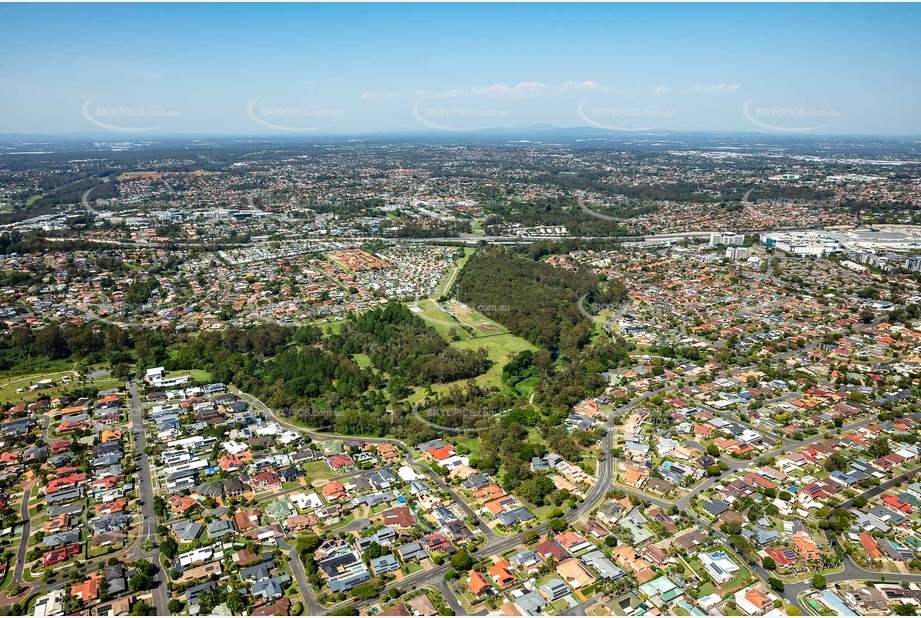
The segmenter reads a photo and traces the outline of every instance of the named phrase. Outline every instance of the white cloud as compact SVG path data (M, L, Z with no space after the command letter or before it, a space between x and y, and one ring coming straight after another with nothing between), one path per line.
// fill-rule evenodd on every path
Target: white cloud
M389 91L384 92L365 92L361 93L360 98L361 100L378 99L384 99L397 98L401 96L400 92Z
M564 82L561 89L563 93L576 92L595 92L605 90L599 83L592 80L586 80L581 82L571 81Z
M721 94L735 92L740 89L741 85L740 83L732 85L721 83L717 85L709 86L697 84L691 87L691 94Z
M489 97L514 97L537 96L545 93L548 89L546 85L536 81L521 82L514 86L510 86L503 84L495 84L483 87L473 87L468 90L454 89L443 91L435 91L417 90L416 95L420 97L446 98L466 96Z
M671 91L670 87L666 85L660 85L653 88L653 92L656 94L669 94Z
M536 81L522 82L514 86L509 86L502 84L496 84L486 87L473 87L470 91L470 95L490 97L507 97L534 96L539 95L546 91L547 87L546 85Z

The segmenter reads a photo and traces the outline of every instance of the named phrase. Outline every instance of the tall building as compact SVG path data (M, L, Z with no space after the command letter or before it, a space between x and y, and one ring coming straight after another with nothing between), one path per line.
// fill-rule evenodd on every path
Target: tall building
M907 258L904 264L904 268L912 272L917 272L921 271L921 256L915 256Z
M723 232L715 232L710 234L710 246L715 246L721 244L731 246L740 246L744 244L745 238L744 234L736 234L732 232L725 231Z

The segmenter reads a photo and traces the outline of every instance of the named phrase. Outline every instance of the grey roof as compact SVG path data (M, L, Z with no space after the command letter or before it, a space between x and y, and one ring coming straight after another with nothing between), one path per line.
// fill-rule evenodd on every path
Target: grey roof
M915 552L903 546L898 547L888 539L881 539L878 544L892 560L908 561L915 558Z
M202 525L188 520L175 523L172 527L172 531L181 542L191 542L201 533Z
M627 574L606 556L600 550L594 550L582 555L579 559L587 566L593 568L598 571L601 578L606 579L617 579Z
M388 554L388 555L375 558L370 561L370 566L375 575L396 571L400 569L399 563L392 554Z
M131 518L129 515L122 513L116 513L107 515L94 519L91 523L92 528L97 534L107 532L124 529L130 524Z
M720 500L711 500L713 501L704 502L702 506L709 513L713 516L716 517L730 509L730 505L724 501Z
M197 602L201 593L212 590L217 584L213 581L209 581L186 589L184 593L187 602L191 605Z
M83 487L77 487L69 490L59 491L45 497L46 504L54 504L74 501L83 497Z
M896 526L898 526L905 522L908 518L901 514L890 510L882 506L877 506L869 510L869 514L873 515L881 520Z
M249 581L256 582L271 578L271 572L275 567L274 561L268 560L255 565L250 566L240 570L239 575L240 579L245 582Z
M519 507L509 511L500 512L497 517L501 523L507 526L513 524L530 520L534 518L534 515L527 509L523 507Z
M398 549L399 554L404 561L413 560L423 560L429 556L428 553L417 540L416 541L402 545Z
M555 601L566 596L570 593L570 590L566 584L560 579L551 579L539 589L550 602Z
M265 599L270 599L278 596L282 596L284 592L280 584L290 580L290 576L285 575L280 576L258 582L251 587L251 594L255 597L261 597Z
M202 496L219 497L223 496L223 488L220 481L211 481L202 484L194 488L194 492Z
M42 543L44 547L52 548L80 541L80 529L73 529L49 535L44 537Z
M522 565L533 562L540 563L540 560L537 554L532 550L523 550L509 558L509 563L512 565Z
M777 530L775 530L758 526L753 529L745 529L742 534L748 539L750 540L754 538L759 545L765 545L781 537Z
M525 594L515 599L515 603L526 615L535 616L541 615L543 608L549 605L544 597L537 593L532 591Z
M212 521L208 524L206 529L207 533L210 538L215 538L223 536L228 533L233 531L233 524L228 520L218 519Z
M371 579L371 574L366 570L362 570L362 571L338 578L331 579L328 581L331 592L346 592L354 587Z
M111 597L127 590L127 585L124 567L120 564L105 567L104 576L107 586L107 594Z
M64 514L76 515L83 511L84 505L80 503L73 503L71 504L49 505L47 509L48 516L52 518Z

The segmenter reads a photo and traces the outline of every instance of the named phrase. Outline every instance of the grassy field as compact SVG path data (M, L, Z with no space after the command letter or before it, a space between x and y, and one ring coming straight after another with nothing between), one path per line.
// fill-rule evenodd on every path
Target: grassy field
M487 348L489 358L495 364L485 373L486 379L478 378L478 383L494 386L501 386L501 380L502 368L508 361L510 353L514 352L518 353L527 350L536 351L536 347L524 340L512 334L508 333L500 335L454 342L452 346L462 349L475 350L481 348Z
M451 337L450 333L453 329L457 335L463 339L469 339L470 335L462 328L452 316L441 308L436 302L429 300L425 300L412 303L407 303L407 305L414 314L419 317L438 332L444 339L450 341Z
M362 368L366 368L371 366L371 362L369 358L366 354L356 354L351 358Z
M489 359L493 361L493 366L485 373L476 378L477 385L486 387L493 386L501 388L502 384L501 376L503 367L508 361L510 352L520 352L527 349L536 350L534 346L522 339L510 333L486 337L472 338L450 343L452 346L462 349L475 350L479 348L487 348ZM432 389L436 394L447 392L453 384L464 390L466 386L466 380L460 380L456 382L442 385L434 385ZM415 391L407 400L411 403L421 401L427 396L424 388L417 387Z
M212 376L208 371L194 369L192 370L182 370L172 371L167 373L167 378L169 378L186 375L190 375L193 380L200 382L212 382Z
M338 334L341 330L342 325L345 320L340 321L334 321L316 325L326 334Z
M499 323L492 320L472 308L453 300L444 303L445 308L452 313L457 321L469 328L473 329L477 336L509 332L506 328Z
M305 475L305 479L308 484L316 480L323 479L327 479L332 476L332 472L324 460L310 462L304 465Z
M467 447L470 451L469 457L472 459L478 459L480 454L481 446L479 441L477 438L467 437L457 438L457 444Z
M45 373L38 373L27 376L14 378L12 382L5 382L0 388L0 402L5 402L10 405L35 401L41 398L53 398L78 388L91 387L101 390L118 387L124 384L123 380L111 377L106 377L93 380L82 381L74 378L74 374L67 372L56 372L51 374ZM29 386L38 381L49 377L55 381L55 386L35 391L29 391ZM66 375L71 375L72 381L66 384L61 383L60 379ZM23 393L16 393L16 389L23 389Z

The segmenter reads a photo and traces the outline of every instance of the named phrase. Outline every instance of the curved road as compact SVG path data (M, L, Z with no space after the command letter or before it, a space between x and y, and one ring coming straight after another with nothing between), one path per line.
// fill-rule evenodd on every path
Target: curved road
M20 510L20 515L23 523L22 532L12 583L17 585L23 581L22 577L26 559L28 544L31 532L29 508L29 503L32 492L36 485L34 483L28 490L24 492Z

